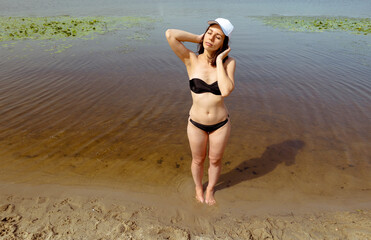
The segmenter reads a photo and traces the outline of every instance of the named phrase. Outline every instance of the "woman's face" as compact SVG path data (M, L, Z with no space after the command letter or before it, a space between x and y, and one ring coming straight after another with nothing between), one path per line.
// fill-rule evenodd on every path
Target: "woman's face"
M219 25L215 24L213 25L211 25L204 35L203 46L206 50L211 51L216 51L220 48L222 47L225 36L222 30Z

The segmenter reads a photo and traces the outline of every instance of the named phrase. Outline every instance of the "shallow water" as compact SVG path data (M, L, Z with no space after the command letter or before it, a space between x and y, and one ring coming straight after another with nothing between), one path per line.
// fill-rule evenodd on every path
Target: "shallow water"
M60 2L28 1L26 6L15 1L0 1L0 16L69 15L104 15L108 16L125 15L151 16L157 20L149 26L111 32L91 40L51 41L33 41L0 43L0 151L1 159L0 180L14 182L50 183L79 185L89 184L119 187L123 186L151 192L158 186L169 186L168 191L189 192L192 187L190 172L190 154L186 134L187 117L191 102L185 68L168 46L163 34L167 28L180 28L200 34L206 27L206 21L221 15L230 18L236 27L231 39L232 55L237 61L235 92L225 100L232 118L232 135L223 160L223 172L217 194L226 201L256 201L277 196L284 202L305 196L354 196L355 192L371 195L371 154L369 150L371 139L371 67L371 37L342 32L302 33L276 30L249 16L277 14L288 15L335 15L359 17L370 17L366 9L370 9L367 1L355 1L350 5L345 1L334 8L320 1L288 1L284 3L261 2L203 3L175 1L156 3L145 1L108 2L64 1L63 7ZM64 44L73 45L62 52L46 51ZM147 37L146 41L126 38L135 32ZM194 45L188 44L189 48L196 49Z

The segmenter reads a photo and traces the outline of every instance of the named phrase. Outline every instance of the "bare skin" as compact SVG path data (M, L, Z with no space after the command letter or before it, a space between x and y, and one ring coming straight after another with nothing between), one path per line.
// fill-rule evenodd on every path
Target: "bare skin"
M224 103L224 99L233 91L234 87L235 59L229 57L223 64L223 59L228 55L231 49L229 48L217 56L216 63L216 67L211 65L210 60L217 50L222 47L225 36L219 25L212 25L205 34L198 35L175 29L167 29L166 36L170 46L174 52L183 62L187 69L189 79L195 78L199 78L209 84L218 81L218 85L222 95L215 95L209 92L198 94L192 93L193 104L190 110L190 118L195 121L205 125L212 125L225 120L228 116L228 111ZM215 205L214 188L220 175L222 157L229 138L231 127L230 121L222 127L209 134L193 125L189 120L188 122L187 133L192 154L191 172L194 180L196 197L197 201L211 205ZM204 35L203 39L204 53L197 55L185 47L182 42L187 42L200 43ZM204 162L207 155L209 159L209 168L208 170L209 180L205 195L203 191L202 182L204 171Z

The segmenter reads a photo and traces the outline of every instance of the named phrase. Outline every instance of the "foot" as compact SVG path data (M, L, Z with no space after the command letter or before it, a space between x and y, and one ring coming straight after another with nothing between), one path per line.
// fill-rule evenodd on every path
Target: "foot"
M206 197L205 201L209 206L213 206L212 205L216 204L216 201L214 197L214 189L211 189L207 188L206 191Z
M204 196L202 195L204 195L202 186L200 187L196 187L196 195L195 197L198 202L203 203L204 203L205 199L204 201Z

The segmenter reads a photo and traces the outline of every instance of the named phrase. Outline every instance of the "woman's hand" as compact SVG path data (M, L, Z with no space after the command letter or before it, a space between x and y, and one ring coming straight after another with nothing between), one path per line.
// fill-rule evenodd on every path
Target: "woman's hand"
M203 39L203 37L205 33L204 33L198 36L198 42L201 43Z
M216 61L221 61L228 55L231 50L231 49L229 46L228 49L227 49L218 55Z

